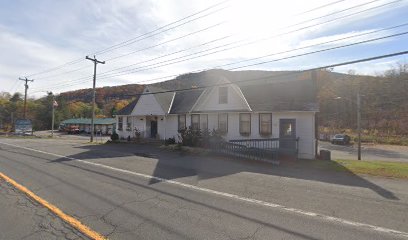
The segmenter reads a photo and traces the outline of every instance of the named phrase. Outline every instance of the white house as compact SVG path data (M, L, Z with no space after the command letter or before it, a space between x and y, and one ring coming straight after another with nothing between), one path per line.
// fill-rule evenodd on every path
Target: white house
M306 76L295 72L291 72L292 76L288 72L285 76L269 78L265 77L254 81L230 79L224 76L213 77L206 83L208 87L199 87L181 91L175 91L159 88L153 85L147 86L139 99L133 102L117 113L117 132L121 138L135 137L136 131L140 133L142 137L149 138L166 139L172 137L178 138L179 130L190 127L194 129L216 129L224 133L223 138L227 140L280 138L278 139L293 139L298 138L298 157L311 159L315 157L316 149L316 139L315 118L318 108L316 97L316 85L310 74Z

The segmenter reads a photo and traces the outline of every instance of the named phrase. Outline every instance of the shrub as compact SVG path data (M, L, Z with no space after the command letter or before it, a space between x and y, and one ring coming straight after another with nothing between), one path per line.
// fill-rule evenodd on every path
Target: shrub
M177 143L176 142L176 141L174 137L170 138L169 138L165 140L165 145L169 145Z
M180 138L183 146L189 146L191 147L200 146L201 140L201 131L199 130L193 130L190 126L188 129L181 130L179 131L180 135Z
M192 130L190 126L188 129L180 130L179 133L179 139L183 146L200 147L209 148L215 146L221 142L224 141L222 137L222 135L218 130L214 130L210 131L208 129L202 130L204 131L198 130Z
M112 141L116 141L119 140L119 135L117 133L113 133L110 138L111 138Z

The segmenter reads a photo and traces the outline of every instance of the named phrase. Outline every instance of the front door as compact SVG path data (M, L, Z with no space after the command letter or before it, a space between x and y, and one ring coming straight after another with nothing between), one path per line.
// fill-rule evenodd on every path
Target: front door
M279 148L288 149L296 149L296 119L280 119L279 126L280 126L279 130L279 137L280 139Z
M150 125L150 134L151 138L156 138L157 132L157 121L153 120L151 120Z

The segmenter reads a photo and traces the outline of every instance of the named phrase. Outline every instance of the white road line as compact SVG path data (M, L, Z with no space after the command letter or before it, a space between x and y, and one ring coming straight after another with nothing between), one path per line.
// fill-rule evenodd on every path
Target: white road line
M2 144L14 147L36 152L76 161L82 163L127 174L136 176L151 180L152 179L157 181L179 186L189 189L209 193L215 195L238 200L249 203L261 205L266 207L279 209L288 212L316 218L330 222L338 223L355 227L358 227L384 233L393 234L404 237L408 238L408 233L392 229L377 226L358 222L350 221L345 219L334 217L312 212L306 211L277 204L260 200L244 197L237 195L199 187L192 185L176 181L158 177L140 173L127 170L106 165L87 161L66 156L35 149L12 144L0 142Z

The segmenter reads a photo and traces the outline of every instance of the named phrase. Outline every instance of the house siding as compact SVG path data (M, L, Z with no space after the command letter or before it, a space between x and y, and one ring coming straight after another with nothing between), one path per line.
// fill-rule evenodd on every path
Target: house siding
M279 137L279 119L296 119L296 135L299 139L298 148L299 146L299 158L311 159L315 158L315 123L314 125L315 116L314 112L279 112L281 113L276 113L272 115L272 130L274 137Z
M296 119L296 135L299 139L299 158L312 159L315 157L315 126L314 121L315 116L314 112L272 112L272 134L268 136L259 135L259 112L251 113L251 133L248 135L241 135L239 132L239 112L230 112L228 115L228 132L222 136L226 141L233 140L244 139L279 138L279 133L280 127L279 125L280 119ZM135 127L141 131L143 137L150 137L150 132L146 125L146 116L124 116L123 127L123 131L117 131L121 138L134 137L134 132L133 130ZM157 116L159 139L167 139L173 137L178 141L179 140L178 125L178 115L174 114L175 115ZM202 113L208 115L208 130L218 129L218 113ZM132 131L126 131L126 117L132 117ZM186 114L186 127L191 127L191 114Z
M142 95L139 100L135 107L130 115L137 116L156 115L163 115L165 114L159 103L157 101L153 94L148 94L150 95Z
M250 110L246 102L238 88L233 86L228 86L228 99L227 103L221 104L219 102L219 88L217 87L212 88L207 96L203 97L198 104L194 107L193 112L200 112L223 111L229 111Z

